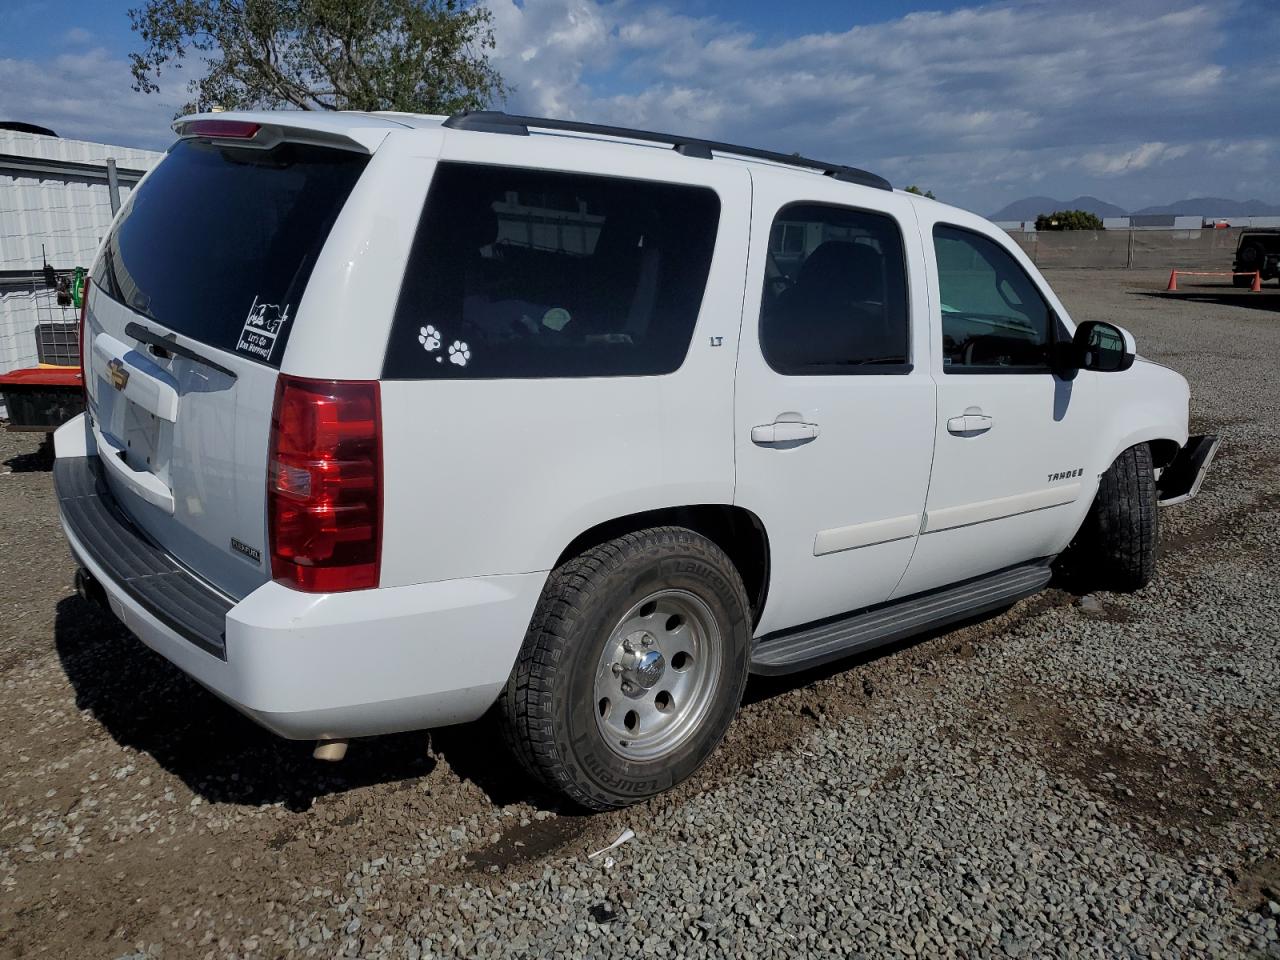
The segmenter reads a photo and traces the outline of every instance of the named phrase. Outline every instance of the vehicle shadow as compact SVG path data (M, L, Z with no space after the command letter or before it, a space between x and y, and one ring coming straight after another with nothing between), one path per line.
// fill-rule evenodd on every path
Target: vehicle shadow
M1151 298L1218 305L1227 305L1274 312L1280 311L1280 289L1265 286L1261 292L1252 292L1246 288L1235 288L1229 284L1184 284L1181 289L1174 291L1132 290L1129 295Z
M55 649L74 689L77 708L89 711L117 743L148 754L206 801L260 806L281 803L290 810L307 810L317 798L371 785L412 779L429 774L436 764L425 732L385 736L355 743L342 763L326 763L312 759L310 741L287 741L263 729L228 706L139 641L111 615L75 595L59 601L55 616Z
M27 453L17 454L4 461L5 465L14 473L32 472L48 472L52 470L55 457L51 434L46 434L36 450Z
M117 743L146 753L206 801L258 806L280 803L292 811L307 811L318 798L373 785L400 782L427 776L442 760L460 778L473 784L496 806L524 803L559 813L578 813L526 775L504 745L495 708L476 722L434 730L382 736L353 742L346 759L333 765L312 759L312 742L283 740L238 713L135 638L114 618L76 595L60 600L55 613L55 647L74 690L78 709L90 711ZM778 677L751 676L745 692L744 705L767 701L966 628L999 619L1013 605L807 670ZM1055 582L1051 585L1069 597L1082 587Z

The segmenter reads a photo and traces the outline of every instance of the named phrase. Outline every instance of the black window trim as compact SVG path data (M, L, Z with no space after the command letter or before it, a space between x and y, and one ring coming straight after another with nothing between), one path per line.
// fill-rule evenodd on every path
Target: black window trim
M725 198L717 186L702 182L631 176L550 166L534 166L523 164L446 158L440 157L434 165L421 208L418 212L400 280L390 326L379 369L379 379L386 382L405 383L429 382L426 377L388 376L387 365L391 350L391 335L394 330L401 299L405 294L406 278L413 266L412 257L413 247L428 211L437 172L444 165L500 169L513 169L527 172L578 175L591 178L696 188L708 191L715 196L717 204L717 223L701 299L691 329L688 343L678 365L672 370L659 373L617 374L592 374L580 376L453 376L447 379L431 382L466 381L473 382L492 381L533 382L558 380L593 381L656 379L675 376L680 373L688 362L698 335L698 329L707 305L707 292L710 288L722 242Z
M937 271L936 231L940 226L985 239L1002 249L1024 275L1044 304L1048 314L1049 326L1048 357L1054 356L1060 342L1059 333L1063 323L1039 284L1005 246L990 235L975 229L946 221L937 220L930 229L931 253ZM942 371L945 375L967 376L1014 375L1036 376L1046 374L1055 375L1059 372L1048 358L1044 364L1032 366L1001 366L965 365L955 366L941 363ZM942 334L941 286L939 279L937 320L939 332ZM939 358L945 361L945 356L940 349Z
M907 325L907 362L900 364L881 364L851 365L846 368L810 373L787 372L778 369L770 359L765 349L764 330L763 290L769 279L763 275L760 287L762 292L760 309L757 314L756 333L758 350L766 365L776 375L788 377L904 376L914 371L915 348L911 272L906 243L906 232L899 217L889 211L821 200L791 200L778 207L771 218L765 240L766 256L774 227L787 210L796 207L824 207L842 211L875 215L890 218L897 229L901 248L906 301L905 310Z
M164 340L163 346L143 336L135 336L137 330L153 333L148 328L130 320L125 333L149 344L198 362L234 379L238 376L229 369L188 348L177 345L170 339L178 335L203 347L229 354L279 373L295 324L290 325L277 359L264 358L223 345L211 343L182 329L175 329L163 318L157 318L149 308L127 302L117 277L116 254L112 247L118 247L118 233L136 201L143 183L139 181L121 206L121 211L111 224L98 253L90 262L87 279L107 299L130 312L168 330L167 334L153 336ZM370 154L327 143L285 139L273 145L271 151L283 146L299 147L344 154L362 159L361 167L335 211L322 240L306 252L293 274L294 283L305 269L307 281L299 287L297 305L310 286L314 269L330 240L334 226L367 171ZM207 138L178 138L163 151L167 159L176 149L196 144L204 147L219 146ZM252 148L226 143L220 146L222 152L251 150Z

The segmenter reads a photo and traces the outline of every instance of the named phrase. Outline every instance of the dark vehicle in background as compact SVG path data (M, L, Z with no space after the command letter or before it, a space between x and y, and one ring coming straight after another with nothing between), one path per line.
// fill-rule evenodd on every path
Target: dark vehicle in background
M1252 285L1253 278L1247 274L1257 271L1260 275L1261 281L1280 278L1280 228L1269 228L1265 229L1247 229L1241 232L1232 270L1237 273L1233 278L1234 285L1240 287Z

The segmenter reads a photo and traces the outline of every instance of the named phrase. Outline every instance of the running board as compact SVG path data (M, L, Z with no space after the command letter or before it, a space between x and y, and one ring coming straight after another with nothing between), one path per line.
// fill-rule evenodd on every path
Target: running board
M1052 577L1049 558L1003 570L956 585L894 601L834 619L767 636L756 641L752 652L750 668L754 674L781 675L814 667L1007 605L1041 590Z

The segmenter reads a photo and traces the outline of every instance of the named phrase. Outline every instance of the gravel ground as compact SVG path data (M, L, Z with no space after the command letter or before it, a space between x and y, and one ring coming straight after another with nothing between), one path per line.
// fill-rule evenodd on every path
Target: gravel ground
M1079 596L1054 588L1000 616L785 682L755 682L727 742L702 775L669 795L629 810L590 818L565 814L516 775L488 724L355 744L343 765L315 765L306 746L279 741L237 716L76 597L51 498L48 451L29 435L0 435L0 566L5 624L0 630L0 728L7 762L0 774L0 956L744 956L1279 956L1280 884L1280 577L1276 576L1280 525L1280 296L1203 286L1168 299L1157 274L1066 270L1049 277L1078 318L1110 318L1132 329L1144 354L1177 367L1192 380L1194 428L1221 432L1225 444L1198 500L1164 511L1160 577L1140 594ZM587 857L629 827L636 837L605 856Z

